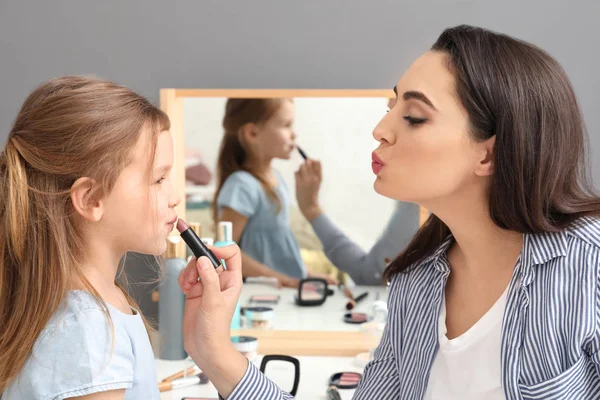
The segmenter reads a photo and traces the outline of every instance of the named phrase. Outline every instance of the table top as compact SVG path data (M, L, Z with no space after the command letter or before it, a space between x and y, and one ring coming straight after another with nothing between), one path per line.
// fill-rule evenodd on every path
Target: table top
M274 312L270 330L300 331L334 331L357 332L361 331L361 324L350 324L343 321L344 315L348 312L345 307L348 301L340 289L332 286L334 294L326 299L325 303L319 306L309 307L298 306L295 302L296 289L286 288L278 289L267 284L255 283L245 283L241 294L240 303L242 307L255 306L261 306L273 308ZM367 286L357 286L351 289L355 297L367 291L369 295L357 304L352 312L368 312L374 301L378 300L387 302L387 287ZM280 301L277 305L250 303L250 298L255 295L271 295L280 294ZM242 328L250 328L246 323Z
M338 372L357 372L362 373L364 368L358 365L353 357L315 357L299 356L300 366L300 380L296 400L327 400L326 391L330 376ZM218 394L212 383L184 387L161 393L160 400L180 400L184 397L204 397L210 399L218 399ZM159 381L172 374L192 365L190 361L169 361L156 359L157 380ZM292 372L293 368L288 368L281 366L272 368L268 366L266 372L270 379L282 386L288 383L290 388L293 381ZM354 389L339 390L343 400L350 400L354 393ZM259 368L262 357L258 356L253 362Z

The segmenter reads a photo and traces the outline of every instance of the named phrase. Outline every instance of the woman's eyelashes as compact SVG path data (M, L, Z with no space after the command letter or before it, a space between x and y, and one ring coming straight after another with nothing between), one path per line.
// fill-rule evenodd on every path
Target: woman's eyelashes
M417 126L422 124L426 122L428 120L425 118L421 118L413 117L409 115L407 115L402 118L407 121L410 126Z

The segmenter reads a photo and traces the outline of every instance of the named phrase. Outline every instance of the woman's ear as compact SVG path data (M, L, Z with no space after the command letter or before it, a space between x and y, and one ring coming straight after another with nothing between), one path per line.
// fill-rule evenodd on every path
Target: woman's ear
M478 162L475 171L476 175L481 176L489 176L493 174L494 166L493 164L496 135L494 135L484 142L478 144L480 147L480 154Z
M86 220L92 222L97 222L101 220L104 212L104 206L100 188L96 181L88 177L84 177L76 180L76 181L72 186L70 192L70 197L75 211Z

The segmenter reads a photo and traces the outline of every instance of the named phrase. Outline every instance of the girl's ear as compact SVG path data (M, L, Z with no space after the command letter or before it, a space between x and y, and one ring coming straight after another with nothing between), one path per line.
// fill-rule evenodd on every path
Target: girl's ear
M91 222L97 222L101 220L104 212L104 205L99 185L93 179L86 177L77 179L70 189L70 197L75 211L85 219Z
M251 143L257 138L259 131L257 124L253 123L246 123L241 129L241 136L243 141L247 143Z

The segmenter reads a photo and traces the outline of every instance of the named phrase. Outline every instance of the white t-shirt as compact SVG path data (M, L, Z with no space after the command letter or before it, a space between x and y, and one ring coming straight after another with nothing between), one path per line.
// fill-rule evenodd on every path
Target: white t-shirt
M501 343L503 315L506 307L507 293L507 288L490 310L466 332L457 338L450 340L446 337L446 307L444 298L439 318L439 347L430 374L425 400L505 400L505 396L501 380Z

